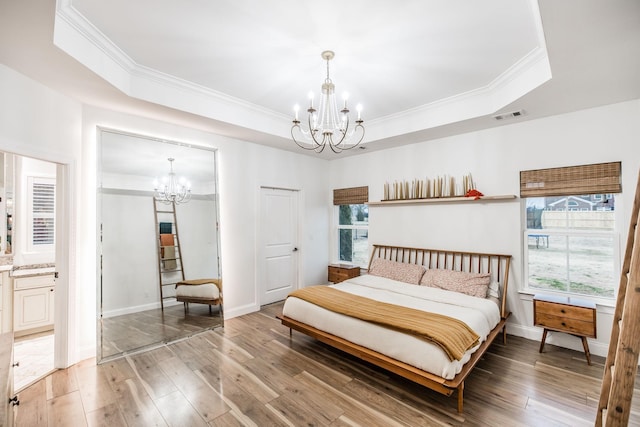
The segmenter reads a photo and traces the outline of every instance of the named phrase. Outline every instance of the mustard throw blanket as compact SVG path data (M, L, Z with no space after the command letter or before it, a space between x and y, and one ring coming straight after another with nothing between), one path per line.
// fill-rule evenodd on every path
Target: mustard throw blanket
M479 336L465 323L457 319L446 316L378 301L339 290L331 287L321 285L304 288L294 291L288 296L298 298L332 311L377 324L381 326L420 337L438 346L446 353L450 360L461 360L465 352L479 343Z

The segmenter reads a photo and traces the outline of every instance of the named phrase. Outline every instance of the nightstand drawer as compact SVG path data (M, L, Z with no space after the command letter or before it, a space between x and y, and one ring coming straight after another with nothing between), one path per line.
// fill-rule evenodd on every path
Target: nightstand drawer
M540 314L578 320L589 322L593 322L593 309L585 307L572 306L543 301L535 300L536 308L536 312Z
M582 302L577 304L567 299L536 296L533 301L534 305L534 325L549 329L592 338L596 338L596 312L595 305L589 305Z
M596 306L593 302L580 300L570 297L535 295L533 299L533 303L534 325L544 327L539 353L543 352L548 331L554 331L572 334L581 338L588 364L591 365L590 354L588 346L587 338L596 338Z
M586 321L560 317L537 312L535 325L546 328L588 337L595 338L595 325L593 321Z

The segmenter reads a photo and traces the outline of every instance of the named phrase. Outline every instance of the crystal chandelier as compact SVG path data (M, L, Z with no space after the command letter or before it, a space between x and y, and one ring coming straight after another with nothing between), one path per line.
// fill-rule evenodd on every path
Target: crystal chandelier
M168 158L170 165L170 173L162 179L159 183L157 179L154 181L155 199L158 201L166 204L177 203L175 204L186 203L191 199L191 192L190 183L183 177L177 178L173 170L173 164L174 158Z
M310 105L308 109L308 122L307 126L301 126L298 116L299 106L294 106L295 116L291 130L292 139L301 148L321 153L327 145L336 153L358 146L364 137L363 121L361 117L361 105L357 106L358 115L354 126L350 126L349 110L347 106L347 96L345 95L342 109L338 110L335 94L335 86L329 76L329 61L335 57L334 51L324 51L321 55L327 63L327 76L322 86L322 91L318 110L314 109L313 93L309 93Z

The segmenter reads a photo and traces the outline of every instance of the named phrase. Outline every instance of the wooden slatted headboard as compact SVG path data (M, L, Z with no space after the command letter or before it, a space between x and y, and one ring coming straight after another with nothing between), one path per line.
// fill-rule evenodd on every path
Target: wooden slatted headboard
M508 283L511 255L481 253L404 247L374 244L369 263L369 268L374 259L379 258L404 263L421 265L428 269L445 269L477 273L490 273L492 281L500 284L500 309L502 318L508 317L506 306Z

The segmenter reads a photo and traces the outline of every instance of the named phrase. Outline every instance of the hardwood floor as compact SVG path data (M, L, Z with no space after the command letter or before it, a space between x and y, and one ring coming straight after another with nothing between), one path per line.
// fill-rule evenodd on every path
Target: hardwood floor
M296 332L291 341L288 329L280 325L274 316L281 311L281 304L273 304L255 313L226 321L224 330L209 331L159 348L96 366L93 360L87 360L68 369L56 372L21 392L16 422L18 426L242 426L416 426L449 425L480 426L592 426L596 413L604 359L593 355L593 366L588 366L582 353L547 345L543 354L538 353L539 342L509 336L508 346L495 343L466 382L464 414L457 414L455 395L448 398L355 359ZM629 425L640 425L640 406L635 398Z
M213 306L210 313L209 305L190 303L186 314L182 303L175 305L167 306L163 309L154 309L123 315L103 319L101 332L102 357L103 359L133 351L146 347L172 341L189 336L207 329L218 327L221 323L219 306Z

